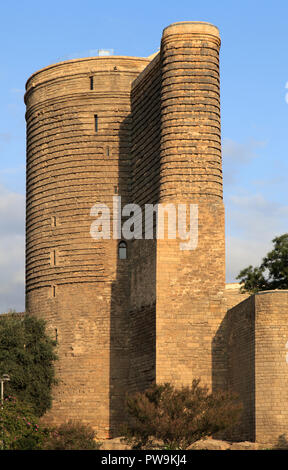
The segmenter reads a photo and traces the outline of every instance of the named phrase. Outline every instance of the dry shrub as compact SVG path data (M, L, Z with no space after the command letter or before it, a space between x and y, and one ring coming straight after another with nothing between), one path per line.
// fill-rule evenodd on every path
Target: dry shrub
M88 425L78 422L73 422L71 420L50 431L49 437L46 440L43 446L43 450L96 450L100 448L101 444L98 442L96 442L96 434L92 427Z
M230 393L221 391L210 394L207 387L199 385L200 380L193 380L191 387L187 386L176 388L168 383L161 385L154 385L142 393L137 393L127 398L127 405L130 421L124 431L124 441L138 449L156 447L155 442L162 442L165 449L186 449L197 440L207 437L235 425L240 418L242 406L238 401L236 396Z

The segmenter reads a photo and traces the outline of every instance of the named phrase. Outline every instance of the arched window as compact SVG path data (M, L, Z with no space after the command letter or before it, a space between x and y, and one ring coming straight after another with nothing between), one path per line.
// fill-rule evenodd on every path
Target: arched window
M118 245L118 258L121 259L127 259L127 243L124 241L120 241Z

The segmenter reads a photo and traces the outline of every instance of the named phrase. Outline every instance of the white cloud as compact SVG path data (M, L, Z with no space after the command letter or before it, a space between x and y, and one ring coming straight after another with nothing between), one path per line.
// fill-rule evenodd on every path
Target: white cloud
M25 199L24 195L12 192L0 185L0 312L8 311L8 309L14 309L18 311L23 311L24 307L24 269L25 261L24 257L25 249Z
M265 188L270 186L270 187L274 186L280 187L278 186L284 184L286 185L287 178L286 177L286 172L285 175L272 177L268 178L256 179L250 182L253 184L253 185L263 187Z
M23 89L15 88L11 88L10 91L12 93L19 93L24 94L25 92L25 90Z
M19 173L23 173L25 169L25 165L20 165L19 167L15 167L0 169L0 176L3 175L11 175Z
M283 177L286 173L277 169L274 164L268 176L254 181L254 187L264 192L252 193L247 184L247 175L251 176L251 165L254 159L260 158L260 151L267 143L256 141L252 139L243 143L239 143L229 139L223 139L223 165L226 213L226 276L227 282L233 282L242 269L250 265L259 265L266 254L273 247L272 239L288 231L288 206L272 200L270 194L279 193Z
M265 146L266 144L265 142L257 141L251 139L243 144L240 143L228 138L224 138L222 148L223 154L228 160L233 161L237 163L244 163L249 162L253 158L257 157L257 151L255 154L255 149L260 148Z
M252 139L244 143L240 143L228 138L224 138L222 144L223 166L224 181L225 185L229 185L235 183L237 175L239 171L240 166L246 165L253 159L259 157L257 151L261 148L265 147L266 143L264 142L256 141Z
M245 239L239 237L227 236L226 241L226 282L235 282L236 278L240 271L250 265L257 266L261 263L262 259L272 247L271 242L267 240Z
M261 194L247 194L245 195L231 196L227 200L227 226L226 249L226 260L227 270L226 274L227 282L232 282L242 269L250 265L254 266L259 265L266 254L273 247L272 240L275 237L288 232L288 206L279 204L268 200Z
M13 136L9 133L7 132L5 133L0 133L0 142L2 142L7 143L11 141L12 137Z

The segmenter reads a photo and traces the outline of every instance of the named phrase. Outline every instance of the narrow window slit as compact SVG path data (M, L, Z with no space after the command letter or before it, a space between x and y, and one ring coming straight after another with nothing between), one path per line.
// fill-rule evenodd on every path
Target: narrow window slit
M52 250L50 254L50 262L51 266L55 266L56 264L56 250Z
M92 75L90 78L90 90L93 90L94 88L94 78Z
M95 132L98 132L98 115L94 115L94 126Z

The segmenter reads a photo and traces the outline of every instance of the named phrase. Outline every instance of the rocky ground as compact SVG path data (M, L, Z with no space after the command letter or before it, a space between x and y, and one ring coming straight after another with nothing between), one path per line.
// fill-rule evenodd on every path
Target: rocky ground
M245 442L230 442L208 438L208 439L198 441L193 444L189 447L189 450L257 450L272 449L273 445L244 441ZM120 441L123 439L119 437L117 438L111 439L104 441L102 445L101 450L128 450L131 448Z

